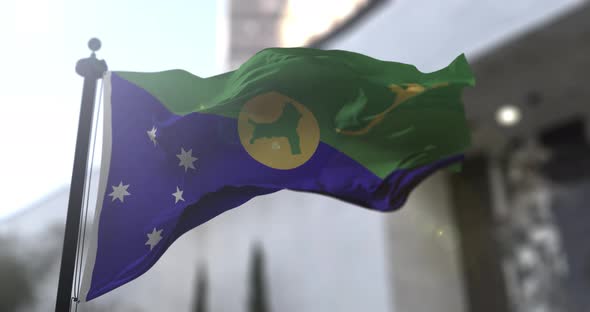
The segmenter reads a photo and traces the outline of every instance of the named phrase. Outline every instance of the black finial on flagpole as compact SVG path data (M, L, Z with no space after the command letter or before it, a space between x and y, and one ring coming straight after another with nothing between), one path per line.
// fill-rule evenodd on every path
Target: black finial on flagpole
M106 61L97 59L95 53L101 46L100 40L93 38L88 41L88 47L92 52L90 57L78 61L76 65L76 72L84 78L83 90L74 161L73 172L71 181L69 199L64 238L55 312L65 312L70 311L71 302L79 298L72 298L72 292L78 242L78 236L83 199L84 185L87 167L88 154L96 93L96 87L98 79L102 78L107 69Z
M98 60L96 57L95 52L101 48L101 44L100 40L96 38L89 39L88 46L92 52L91 57L79 60L76 65L76 72L85 78L89 78L97 80L102 77L107 70L107 66L105 60Z

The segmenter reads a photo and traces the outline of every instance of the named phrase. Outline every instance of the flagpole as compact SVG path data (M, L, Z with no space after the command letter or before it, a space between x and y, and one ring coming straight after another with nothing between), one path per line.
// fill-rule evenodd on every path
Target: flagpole
M73 283L81 211L83 199L84 185L87 167L88 154L96 92L97 81L101 78L107 70L106 61L96 59L95 52L101 48L101 43L98 39L94 38L88 42L88 47L92 52L90 57L78 61L76 65L76 72L84 78L82 97L72 177L70 187L69 201L66 222L56 303L56 312L63 312L70 311Z

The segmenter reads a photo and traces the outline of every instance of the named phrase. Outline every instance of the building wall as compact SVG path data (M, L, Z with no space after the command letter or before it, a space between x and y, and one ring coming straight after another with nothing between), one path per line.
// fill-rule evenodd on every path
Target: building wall
M473 59L492 49L506 40L545 23L548 19L571 11L588 0L565 0L561 1L545 0L520 0L516 2L509 0L485 1L474 3L459 0L449 1L423 0L391 0L367 20L364 24L328 43L326 48L343 49L363 53L380 59L397 61L416 65L421 70L427 72L437 70L447 65L459 54L466 53L468 59Z
M390 274L395 302L395 312L433 311L442 312L458 312L467 311L462 268L460 260L460 244L452 209L451 187L449 183L449 172L439 172L429 178L412 193L407 203L401 210L386 217L387 231L386 237L388 256L386 260L391 267Z
M225 213L206 224L204 228L207 232L206 261L211 281L211 309L215 311L246 311L246 303L250 289L248 279L252 247L258 243L263 249L266 263L265 272L270 311L391 311L390 288L385 260L383 214L362 209L327 197L286 191L256 198L241 207Z
M376 58L414 64L422 71L429 72L441 69L463 52L471 61L484 53L483 52L520 33L542 24L549 18L567 12L583 1L572 0L556 2L549 0L530 0L514 2L507 0L473 4L462 1L402 0L391 2L378 11L361 26L328 43L327 49L341 49L362 53ZM387 217L387 227L388 262L391 266L391 271L395 311L468 311L458 234L449 197L450 189L448 177L443 172L430 178L411 195L409 201L402 210ZM466 102L465 106L478 104Z
M228 18L229 38L228 47L229 53L228 57L229 69L234 70L261 49L269 47L279 46L280 39L279 29L281 14L288 0L254 0L250 1L224 0L228 2L227 8L229 12Z

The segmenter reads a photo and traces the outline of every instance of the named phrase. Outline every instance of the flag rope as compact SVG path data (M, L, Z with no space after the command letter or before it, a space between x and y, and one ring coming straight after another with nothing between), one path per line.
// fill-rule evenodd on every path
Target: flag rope
M95 156L96 139L98 135L98 124L100 116L100 112L102 101L103 89L104 85L101 79L98 103L93 119L93 128L91 137L92 141L89 158L90 158L90 166L88 166L86 173L84 191L82 212L80 219L81 226L78 233L77 249L76 256L74 287L74 293L75 311L77 312L78 308L81 285L82 269L82 265L84 254L85 239L86 235L88 211L89 207L90 193L92 182L92 175Z

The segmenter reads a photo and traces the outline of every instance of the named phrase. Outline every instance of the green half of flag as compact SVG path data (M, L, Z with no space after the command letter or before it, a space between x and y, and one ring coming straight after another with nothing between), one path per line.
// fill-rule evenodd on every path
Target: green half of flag
M171 112L180 115L196 112L223 116L240 120L240 116L247 115L244 120L251 123L276 121L280 114L281 121L274 127L261 128L260 133L250 133L249 137L270 137L273 131L288 137L288 131L283 131L291 125L289 119L298 120L298 113L306 112L311 115L309 125L298 125L307 136L317 135L318 139L352 158L379 177L384 178L394 170L412 168L461 153L471 144L461 99L463 87L474 85L474 78L464 55L459 56L446 68L430 73L422 73L415 66L379 60L363 55L346 51L299 48L271 48L260 51L235 71L208 78L201 78L185 71L177 70L153 73L117 72L119 76L144 89L156 98ZM290 104L295 108L291 118L287 110ZM297 145L292 144L291 153L298 154Z

